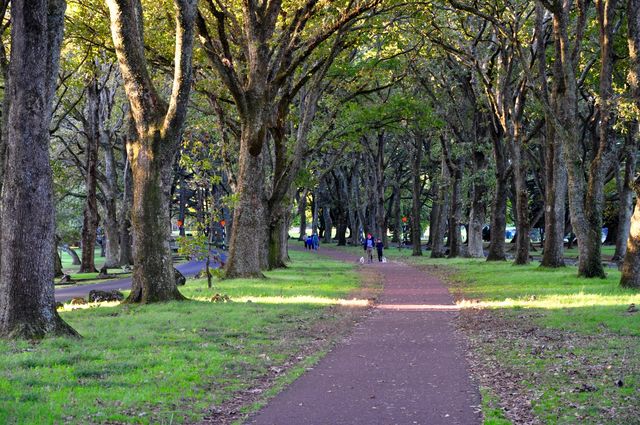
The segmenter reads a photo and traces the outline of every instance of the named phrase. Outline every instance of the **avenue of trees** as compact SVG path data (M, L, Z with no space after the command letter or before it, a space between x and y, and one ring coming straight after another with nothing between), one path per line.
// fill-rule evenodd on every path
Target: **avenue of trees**
M601 228L608 228L607 243L615 245L614 261L622 263L621 286L640 288L640 180L636 179L640 96L640 0L502 0L406 2L391 0L279 1L159 0L2 0L0 63L2 128L0 134L0 336L35 338L76 333L59 318L54 306L54 277L60 272L58 251L81 242L80 271L95 271L95 241L100 240L107 268L133 265L133 287L127 303L145 303L183 299L175 284L171 250L172 226L184 235L185 227L206 233L208 242L224 234L229 251L225 277L263 277L263 270L286 267L289 229L299 225L299 237L314 231L326 242L359 245L363 232L380 236L386 246L410 242L414 255L423 255L426 226L431 257L464 256L526 264L532 260L532 229L542 234L541 266L564 267L566 240L578 246L577 273L583 277L603 278ZM516 230L512 243L502 237L512 222Z

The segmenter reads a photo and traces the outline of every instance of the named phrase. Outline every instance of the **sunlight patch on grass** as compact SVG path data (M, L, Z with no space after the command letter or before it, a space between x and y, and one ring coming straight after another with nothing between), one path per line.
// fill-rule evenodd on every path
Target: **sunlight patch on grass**
M304 296L263 296L255 297L247 296L235 298L231 298L233 302L248 303L246 302L265 304L307 304L328 306L331 305L338 305L352 307L366 307L370 305L370 301L365 299L349 299L329 298L306 295ZM197 300L207 301L207 299L198 297Z
M520 298L507 298L503 300L488 300L480 301L473 299L462 299L455 303L461 308L524 308L547 309L578 308L584 307L607 306L627 306L632 303L640 304L640 294L630 295L625 296L621 295L589 294L582 292L563 295L562 294L545 296L526 295Z

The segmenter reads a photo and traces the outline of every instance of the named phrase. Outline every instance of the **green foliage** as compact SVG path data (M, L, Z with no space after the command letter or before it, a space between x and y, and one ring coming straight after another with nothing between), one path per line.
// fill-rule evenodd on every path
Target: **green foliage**
M176 240L178 244L178 254L182 255L190 259L194 259L201 260L206 258L209 252L208 245L208 238L203 232L197 232L191 235L177 237Z

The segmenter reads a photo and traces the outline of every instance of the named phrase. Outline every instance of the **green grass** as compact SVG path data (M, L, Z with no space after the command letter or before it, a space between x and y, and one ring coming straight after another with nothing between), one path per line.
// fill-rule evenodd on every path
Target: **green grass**
M514 267L510 262L488 263L482 260L462 259L431 259L424 257L411 257L411 250L389 249L386 256L424 267L432 273L442 272L451 283L458 304L462 309L462 327L471 341L471 345L482 359L479 369L490 370L494 368L512 377L519 376L519 391L526 392L532 404L532 411L542 423L555 424L585 423L592 424L638 423L640 412L637 402L640 386L640 313L627 313L630 304L640 305L640 292L619 288L620 273L614 269L607 269L607 279L593 279L577 278L577 268L545 269L535 264ZM500 393L503 382L494 382L491 391L483 391L483 401L486 424L507 424L496 408L495 396L503 403L509 399L509 392ZM624 380L622 388L614 384L618 379Z
M78 270L80 266L78 265L72 265L73 261L71 256L66 252L59 249L58 252L59 252L62 264L62 268L66 273L73 272ZM98 270L104 265L104 257L100 257L101 249L98 245L94 251L95 265ZM82 249L78 247L73 247L78 256L82 259Z
M613 256L615 252L615 246L611 245L603 245L601 248L601 252L603 259L609 260ZM572 258L577 258L579 254L577 247L575 246L571 249L565 249L564 252L565 257Z
M178 423L198 420L206 407L224 402L237 392L251 388L274 367L281 367L294 359L299 351L317 337L310 329L320 320L330 327L339 320L339 315L329 314L325 306L343 299L358 286L358 279L351 266L304 253L292 252L293 262L290 268L266 273L270 279L216 281L213 289L206 288L206 280L189 280L180 292L195 300L143 306L120 306L78 309L61 313L64 319L83 335L82 339L53 338L37 343L0 341L0 424L106 423ZM228 294L234 301L251 298L251 302L212 303L208 301L214 293ZM283 374L278 382L292 379L289 374Z

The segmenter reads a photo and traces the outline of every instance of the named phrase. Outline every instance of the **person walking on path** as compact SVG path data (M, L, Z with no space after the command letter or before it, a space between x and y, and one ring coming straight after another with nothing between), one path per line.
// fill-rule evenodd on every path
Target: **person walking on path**
M313 233L312 240L313 249L316 251L318 250L319 246L319 238L317 234L315 233Z
M313 245L312 236L310 236L310 235L306 237L306 241L305 246L308 250L311 250Z
M377 251L378 261L381 262L383 261L383 251L384 245L380 238L378 238L376 242L376 249Z
M366 239L363 244L363 247L366 252L368 264L373 262L373 249L375 245L375 243L371 234L368 234Z
M308 425L391 425L395 424L444 425L482 425L481 400L477 385L470 379L463 341L456 333L457 307L447 289L439 279L415 268L399 262L393 262L374 270L379 274L384 288L370 314L356 326L351 334L338 344L318 363L246 421L247 425L301 424ZM328 247L322 254L335 259L351 262L357 261L356 255Z

